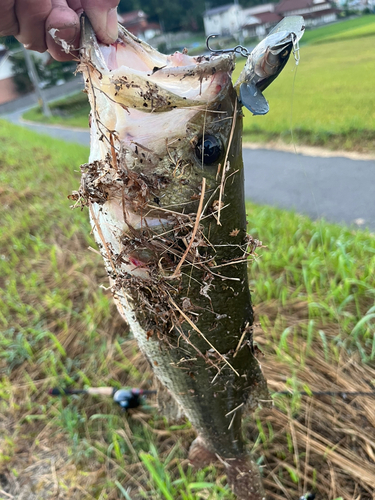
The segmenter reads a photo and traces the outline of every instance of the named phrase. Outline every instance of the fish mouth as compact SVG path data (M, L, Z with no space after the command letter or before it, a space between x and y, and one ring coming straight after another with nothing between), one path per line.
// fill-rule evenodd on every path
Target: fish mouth
M127 109L139 109L145 112L159 112L166 111L179 107L190 107L205 104L217 98L219 94L225 92L226 88L231 82L231 73L234 68L234 56L230 54L209 57L203 56L193 57L183 53L176 52L171 55L164 55L136 37L119 24L119 36L116 42L111 45L99 44L89 20L84 14L81 18L81 60L89 62L90 68L96 74L91 76L94 80L94 85L100 83L101 90L115 102Z
M192 57L184 53L175 52L171 55L164 55L130 33L119 24L119 36L116 42L110 45L99 44L89 20L84 14L81 18L81 42L79 70L83 73L91 108L91 137L90 162L104 158L106 153L110 151L110 142L115 141L117 146L127 153L126 161L129 166L135 158L143 156L152 159L153 166L162 158L170 155L169 144L184 144L190 147L187 130L196 129L200 114L217 108L226 98L232 87L231 75L234 68L235 55L231 54ZM149 168L143 163L143 170Z
M230 130L233 110L232 98L236 98L231 79L235 57L231 54L195 57L177 52L171 55L164 55L136 37L119 24L119 36L115 43L108 45L99 44L87 16L81 16L81 29L80 70L83 74L91 108L91 141L89 162L87 169L90 175L84 192L93 201L90 206L95 238L98 242L105 241L116 255L127 255L126 262L118 264L123 271L146 279L150 277L152 262L157 262L156 252L166 253L155 246L167 233L167 238L176 231L180 231L180 218L196 211L200 195L203 175L214 187L216 180L217 164L210 156L210 163L203 165L206 153L199 154L199 146L205 143L201 138L215 136L218 142L207 148L214 153L217 146L225 151ZM145 242L141 253L134 250L139 239ZM153 240L152 248L148 248L146 239Z

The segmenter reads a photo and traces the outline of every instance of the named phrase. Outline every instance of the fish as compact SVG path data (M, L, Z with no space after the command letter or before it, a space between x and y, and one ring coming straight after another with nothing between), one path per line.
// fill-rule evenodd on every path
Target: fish
M229 484L239 500L260 500L265 498L260 471L249 454L240 424L246 412L269 403L270 397L253 342L254 316L249 288L247 263L262 243L247 234L242 153L242 106L231 78L235 63L234 53L193 57L184 52L164 55L120 26L117 42L109 46L99 44L87 17L83 16L79 69L82 73L91 108L90 123L91 146L88 163L81 166L81 187L72 195L77 205L88 206L93 233L105 265L114 301L161 384L160 405L183 412L197 430L197 437L190 447L189 458L193 465L200 466L219 460L224 464ZM249 84L247 69L238 85ZM281 58L278 66L282 69L285 60Z

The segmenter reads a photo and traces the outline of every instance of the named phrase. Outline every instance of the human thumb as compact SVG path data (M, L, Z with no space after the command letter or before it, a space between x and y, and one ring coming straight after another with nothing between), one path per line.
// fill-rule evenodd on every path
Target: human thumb
M98 39L103 43L110 44L115 42L118 36L118 31L117 8L119 0L82 0L82 6L92 25Z

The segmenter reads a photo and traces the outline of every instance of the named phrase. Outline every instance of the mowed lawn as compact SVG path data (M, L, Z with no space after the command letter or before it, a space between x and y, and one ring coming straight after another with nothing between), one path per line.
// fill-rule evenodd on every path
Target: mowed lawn
M245 109L244 128L244 139L263 140L281 138L285 141L292 141L292 136L297 141L312 144L343 148L351 150L375 150L375 94L374 90L375 72L375 23L353 30L373 30L371 35L323 43L308 44L300 48L300 62L297 68L292 56L283 72L264 93L269 102L270 112L265 116L253 116ZM241 71L244 61L236 67L236 74ZM351 33L347 30L346 37Z
M152 408L125 413L109 399L81 396L53 398L47 394L51 387L127 386L149 388L154 384L151 370L113 304L100 255L88 249L96 246L90 233L87 210L71 209L67 196L79 186L79 165L87 161L88 149L48 138L0 121L0 394L0 498L91 500L233 500L221 464L195 472L187 463L187 451L195 435L188 421L169 422L156 410L156 397L150 401ZM375 424L372 399L364 397L299 397L298 390L371 391L375 378L375 237L371 234L325 223L273 208L247 204L248 232L265 244L248 268L256 315L255 339L266 356L261 358L271 393L286 390L298 392L292 397L274 395L275 407L246 417L243 430L262 472L269 499L298 498L309 489L321 499L370 499L375 488Z

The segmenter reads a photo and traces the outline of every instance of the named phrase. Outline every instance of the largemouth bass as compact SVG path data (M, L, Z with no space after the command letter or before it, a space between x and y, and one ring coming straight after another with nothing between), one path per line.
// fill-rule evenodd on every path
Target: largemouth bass
M265 498L260 474L247 452L241 429L243 413L270 399L260 366L254 354L252 335L253 314L247 276L247 260L260 244L247 235L241 142L242 124L241 106L231 80L234 63L234 54L192 57L182 53L163 55L119 26L119 39L111 46L99 45L87 19L83 17L80 68L83 73L91 106L91 149L89 163L82 166L81 188L75 195L77 202L88 206L94 235L104 260L115 302L153 368L154 372L175 402L195 427L199 435L190 448L189 458L195 465L204 465L217 458L225 464L229 483L240 500L259 500Z

